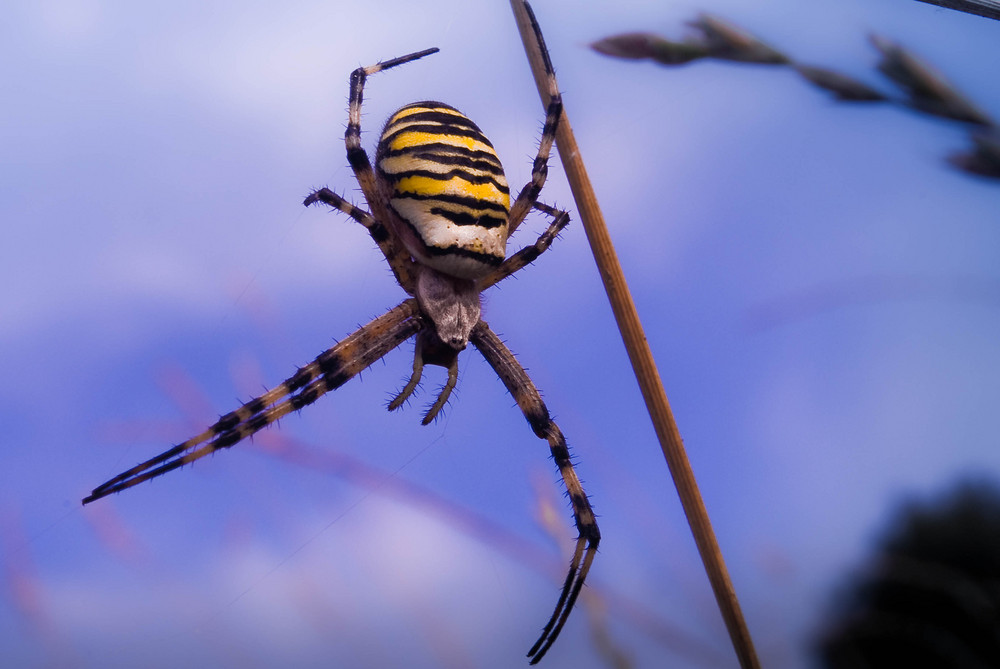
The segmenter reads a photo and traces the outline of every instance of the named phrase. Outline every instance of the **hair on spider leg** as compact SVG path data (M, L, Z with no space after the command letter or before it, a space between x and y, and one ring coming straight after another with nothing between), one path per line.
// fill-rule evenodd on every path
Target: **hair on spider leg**
M387 411L395 411L408 404L412 396L419 387L422 374L423 363L416 349L414 355L414 363L413 370L409 379L402 389L394 395L387 401L386 405Z
M444 417L443 411L445 407L451 405L458 394L456 386L449 388L447 384L442 384L438 389L438 393L435 401L426 405L424 416L421 421L421 425L427 425Z
M404 407L408 407L411 403L412 396L419 388L419 383L415 385L414 390L406 393L406 389L409 385L409 381L403 388L403 389L397 392L387 391L387 393L384 405L387 411L394 412Z

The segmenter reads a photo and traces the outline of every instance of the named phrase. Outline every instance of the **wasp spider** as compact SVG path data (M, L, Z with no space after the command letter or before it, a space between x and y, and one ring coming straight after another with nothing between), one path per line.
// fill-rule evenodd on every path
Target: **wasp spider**
M568 492L579 536L567 576L552 615L529 654L532 664L540 660L559 634L581 590L600 540L595 516L573 468L566 442L525 370L480 315L481 292L536 260L568 222L568 214L536 201L547 175L547 163L562 109L562 101L537 23L531 20L545 56L550 100L530 180L511 203L503 168L492 145L475 123L453 107L429 100L404 106L390 117L379 140L374 170L361 142L361 110L364 84L369 76L437 52L436 47L355 70L350 79L349 121L345 136L348 160L372 212L365 211L324 187L305 198L305 206L321 202L343 212L364 226L382 251L400 285L411 297L325 352L275 388L221 418L204 432L117 476L93 490L83 504L123 490L234 445L291 412L311 404L323 394L342 385L411 337L416 337L412 376L388 406L397 410L415 390L425 364L446 367L449 378L422 420L429 424L441 411L457 381L457 356L470 342L479 350L513 396L536 436L547 441ZM535 243L506 258L506 241L533 208L551 217L553 221Z

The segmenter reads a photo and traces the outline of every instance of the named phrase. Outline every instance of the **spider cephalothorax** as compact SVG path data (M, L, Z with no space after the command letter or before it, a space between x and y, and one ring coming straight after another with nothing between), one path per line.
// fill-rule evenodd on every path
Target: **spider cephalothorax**
M547 67L549 95L546 119L531 177L512 202L502 167L491 143L473 122L453 107L437 102L420 102L402 107L389 118L379 141L374 169L361 143L361 107L366 77L437 52L430 49L355 70L351 75L349 121L345 137L348 158L371 212L359 208L325 187L306 197L306 206L321 202L339 210L363 225L381 250L401 287L412 297L326 351L281 384L226 415L202 433L107 481L83 500L86 504L165 473L220 449L231 447L291 412L302 408L343 384L407 340L416 336L413 371L405 387L389 404L390 411L399 408L416 389L425 363L448 368L448 380L423 418L424 425L432 421L442 409L457 381L458 355L470 342L480 351L517 402L536 436L546 440L568 491L579 536L567 576L554 611L528 656L533 664L541 659L559 634L581 590L601 538L591 506L574 471L564 437L551 418L535 386L510 351L480 317L480 293L526 266L544 252L568 222L568 214L536 201L547 175L547 164L563 104L538 26L528 10ZM532 208L552 217L552 222L534 243L507 257L506 242Z

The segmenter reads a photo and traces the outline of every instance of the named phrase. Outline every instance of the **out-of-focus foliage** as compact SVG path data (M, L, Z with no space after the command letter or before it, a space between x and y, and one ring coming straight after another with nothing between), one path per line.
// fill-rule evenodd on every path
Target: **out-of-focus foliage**
M721 59L762 64L786 64L790 62L788 57L746 31L717 17L703 14L689 24L700 36L698 42L703 43L712 57Z
M887 98L884 94L864 83L836 71L825 68L796 64L794 69L811 83L832 93L839 99L847 101L882 101Z
M846 586L834 616L828 622L818 644L822 665L830 669L865 667L889 667L986 668L1000 666L1000 491L988 485L965 483L939 501L912 504L905 507L879 545L868 569Z
M882 53L882 59L877 66L879 70L904 90L908 96L908 104L917 109L931 114L985 126L993 126L993 121L970 101L959 93L932 67L899 45L887 39L873 35L870 42Z
M688 24L694 31L682 41L672 41L650 33L628 33L601 39L591 44L592 48L602 54L630 60L650 59L663 65L679 65L703 58L762 64L790 66L810 83L835 95L839 100L853 102L895 101L921 112L978 126L985 129L971 136L975 147L971 152L955 154L948 158L950 163L968 173L1000 179L1000 143L996 122L955 88L935 69L895 42L874 34L869 40L882 56L876 67L903 92L904 97L897 99L850 76L828 68L800 64L745 30L714 16L702 15Z
M600 53L620 58L641 60L650 59L663 64L680 64L708 56L708 51L704 46L689 42L673 42L650 33L626 33L601 40L593 43L591 47Z
M994 127L971 136L974 147L972 151L967 153L956 153L949 158L952 163L965 171L995 178L1000 178L1000 130Z

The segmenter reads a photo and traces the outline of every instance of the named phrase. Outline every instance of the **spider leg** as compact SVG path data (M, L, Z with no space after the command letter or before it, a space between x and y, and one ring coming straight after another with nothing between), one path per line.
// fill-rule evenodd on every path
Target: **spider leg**
M346 214L365 227L383 254L393 272L398 283L412 295L415 283L414 264L409 254L399 243L389 230L370 214L329 189L324 187L313 192L302 202L306 206L321 202Z
M428 425L435 419L448 400L457 383L458 377L457 353L447 367L448 373L448 378L446 383L441 389L434 403L429 407L422 420L422 425Z
M400 408L403 404L414 392L420 381L424 364L421 348L417 343L414 353L413 371L406 385L390 402L387 407L389 411L394 411Z
M390 221L392 215L386 198L382 195L370 160L361 143L361 113L364 85L368 76L418 59L437 52L437 47L424 50L369 66L357 68L350 76L349 120L345 135L345 142L348 161L375 219L379 221ZM402 258L399 251L405 248L392 232L383 227L384 231L392 237L395 250L391 258L387 255L388 260L404 289L413 295L414 279L412 270L401 271L408 257ZM381 249L383 244L376 239Z
M339 387L425 327L425 323L415 299L409 299L380 317L363 326L344 340L323 353L280 385L224 416L204 432L117 476L93 490L82 502L87 504L110 494L119 492L183 466L215 451L233 446L289 413L312 403L325 393Z
M473 329L470 340L482 354L515 399L536 436L547 441L568 492L579 535L568 573L553 613L536 642L528 653L532 665L540 661L561 631L578 597L589 571L600 541L600 533L592 508L573 467L567 445L561 431L553 421L535 386L511 352L485 322L480 320Z
M563 106L554 71L541 31L530 5L525 4L544 62L549 101L546 111L546 115L537 155L533 163L531 181L524 186L511 206L508 221L508 237L513 234L532 208L546 180L547 174L547 163L554 141Z
M406 386L387 406L390 411L398 409L412 394L420 381L425 363L445 367L448 371L448 378L434 402L427 410L422 421L422 425L428 425L435 419L447 402L457 383L458 377L457 355L459 351L443 343L430 328L418 333L414 354L413 372Z
M549 226L538 238L534 244L525 247L509 257L495 270L479 281L477 287L480 291L484 290L515 273L536 260L541 254L547 250L558 235L566 227L570 219L568 213L540 202L535 202L533 207L553 217L553 221Z

